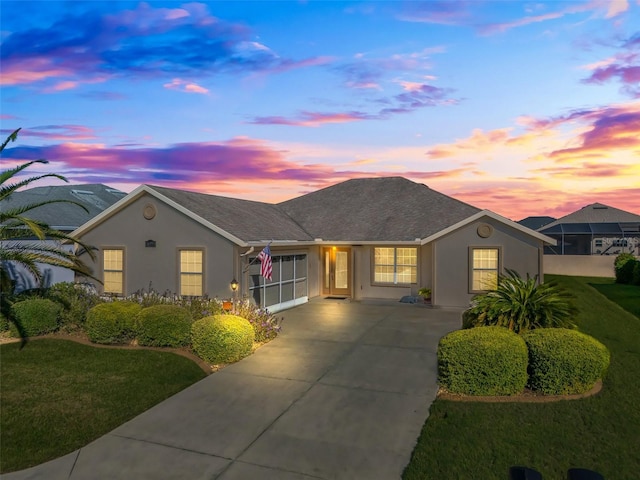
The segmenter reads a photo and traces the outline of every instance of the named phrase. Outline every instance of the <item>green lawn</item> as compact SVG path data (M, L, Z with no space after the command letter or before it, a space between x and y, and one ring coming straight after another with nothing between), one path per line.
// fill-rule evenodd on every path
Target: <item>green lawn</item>
M540 404L508 403L467 403L438 400L434 402L410 461L404 473L403 479L462 479L503 480L508 478L508 467L515 465L529 466L541 472L545 480L565 480L568 468L581 467L598 471L607 479L636 479L640 470L640 457L637 446L640 438L640 319L609 300L597 291L604 287L609 297L617 300L624 295L626 304L640 305L640 289L628 290L621 285L615 285L607 278L553 277L575 293L580 312L577 320L580 330L595 337L611 350L611 363L601 394L586 399Z
M636 285L630 285L616 284L612 278L607 282L602 281L596 282L589 282L589 284L612 301L616 303L639 318L640 318L640 286Z
M189 359L167 352L97 348L64 340L40 339L31 341L20 351L19 344L7 344L0 346L1 367L0 372L0 472L4 473L29 467L74 451L205 376L201 368Z

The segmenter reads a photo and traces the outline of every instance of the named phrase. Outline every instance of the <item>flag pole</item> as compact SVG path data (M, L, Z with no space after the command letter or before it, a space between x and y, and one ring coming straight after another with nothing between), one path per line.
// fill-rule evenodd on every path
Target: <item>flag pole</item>
M255 263L258 258L258 255L256 255L253 260L246 265L245 266L243 269L243 273L247 272L252 264ZM261 251L270 246L273 241L274 240L272 240L267 243L267 244Z

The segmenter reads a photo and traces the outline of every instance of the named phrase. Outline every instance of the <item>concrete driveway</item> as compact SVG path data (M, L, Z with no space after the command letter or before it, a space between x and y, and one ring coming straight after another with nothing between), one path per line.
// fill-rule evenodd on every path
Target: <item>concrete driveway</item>
M207 479L230 480L242 479L287 480L318 479L399 479L409 459L436 392L436 349L439 338L461 325L461 311L385 302L366 303L318 299L282 313L283 329L279 337L243 360L207 377L76 452L34 468L3 476L5 480L40 479Z

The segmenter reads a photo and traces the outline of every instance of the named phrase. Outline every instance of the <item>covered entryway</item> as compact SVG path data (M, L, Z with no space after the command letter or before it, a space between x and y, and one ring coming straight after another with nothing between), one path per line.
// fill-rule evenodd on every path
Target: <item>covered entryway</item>
M323 274L322 293L327 296L350 297L352 292L351 289L352 280L351 267L351 248L347 247L337 247L325 247L322 249L323 267Z

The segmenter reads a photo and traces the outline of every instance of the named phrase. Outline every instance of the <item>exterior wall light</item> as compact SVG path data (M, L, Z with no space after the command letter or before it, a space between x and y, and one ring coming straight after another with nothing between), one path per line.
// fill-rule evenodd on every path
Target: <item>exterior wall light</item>
M239 285L238 281L234 278L231 282L230 285L233 292L237 291Z

